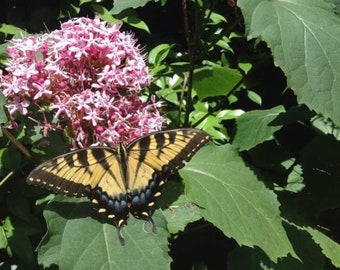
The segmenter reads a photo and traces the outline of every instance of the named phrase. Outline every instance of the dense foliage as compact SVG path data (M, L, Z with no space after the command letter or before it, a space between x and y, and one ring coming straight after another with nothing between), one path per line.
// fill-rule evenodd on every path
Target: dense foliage
M73 17L98 17L110 23L122 23L121 29L134 34L147 56L149 70L152 75L151 84L142 91L143 99L161 101L166 128L191 126L205 130L212 138L177 175L169 180L154 217L158 232L154 235L146 222L132 218L124 229L126 245L120 246L114 226L100 221L87 200L62 197L26 184L27 174L40 162L63 152L70 143L71 136L61 130L50 131L45 138L42 128L28 117L10 114L4 105L9 101L1 94L0 120L2 124L0 144L0 269L335 269L340 268L340 148L339 140L340 110L340 19L338 13L339 1L321 0L241 0L235 1L209 0L156 1L122 0L111 1L77 0L33 1L7 0L0 4L0 60L3 73L8 59L8 40L30 35L40 36L42 32L51 32ZM18 124L14 129L10 121L14 116Z

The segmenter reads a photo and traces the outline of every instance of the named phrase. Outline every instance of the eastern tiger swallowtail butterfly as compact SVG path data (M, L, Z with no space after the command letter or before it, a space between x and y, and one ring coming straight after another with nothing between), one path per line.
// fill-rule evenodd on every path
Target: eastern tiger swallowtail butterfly
M153 231L156 232L156 227L151 217L155 209L155 201L161 194L168 176L175 173L184 166L183 161L188 161L198 150L204 144L210 139L209 135L200 130L189 128L181 128L172 130L156 132L141 137L133 141L126 147L120 145L117 149L108 147L91 147L78 150L58 156L41 164L30 173L27 179L27 183L49 189L56 193L73 197L88 196L93 206L102 216L115 223L120 241L124 245L124 240L121 230L127 223L130 213L137 218L146 220L151 223Z

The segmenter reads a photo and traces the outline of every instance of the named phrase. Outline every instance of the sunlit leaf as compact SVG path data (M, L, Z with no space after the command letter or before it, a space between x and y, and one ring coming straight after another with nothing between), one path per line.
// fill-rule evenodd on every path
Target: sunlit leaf
M273 133L281 128L280 126L276 126L270 125L273 120L281 113L284 112L283 106L278 106L271 109L265 110L255 110L247 112L242 115L236 119L237 129L233 143L233 144L237 146L242 150L248 150L257 145L263 142L272 138Z
M323 252L332 262L336 267L340 268L340 256L339 258L340 250L340 245L323 233L318 230L309 227L305 229L312 235L312 236L315 242L320 245L321 248Z
M149 2L153 1L155 0L115 0L114 2L114 6L112 10L113 15L114 14L117 14L124 10L128 9L129 8L136 8L141 7L145 5Z
M287 77L288 86L292 88L296 95L299 102L305 104L311 109L323 114L324 116L329 117L338 125L340 125L340 17L335 14L333 5L331 1L311 0L292 0L279 1L257 0L239 0L237 3L241 9L245 19L249 38L259 37L266 42L272 50L275 64L281 68Z
M132 218L129 221L129 225L124 228L123 232L125 239L125 246L122 246L118 239L116 227L110 224L102 223L94 218L98 214L93 211L88 201L60 197L56 197L48 206L44 213L47 222L48 230L47 234L40 245L38 252L39 262L47 267L53 264L57 265L62 269L158 269L170 269L170 258L168 254L167 239L168 236L164 220L159 213L155 213L154 218L158 231L157 235L151 232L151 226L143 221Z
M215 66L213 67L206 67L198 69L195 72L193 84L193 87L197 93L198 96L201 100L207 97L222 96L229 94L239 83L241 81L242 77L241 73L237 70L224 67Z
M275 194L264 186L243 162L234 147L227 145L219 147L212 145L208 145L200 150L193 158L193 160L182 169L180 173L184 180L186 189L186 193L189 199L200 207L203 217L210 222L223 231L226 236L234 238L240 245L245 245L250 247L259 246L274 262L279 257L287 255L288 253L295 254L290 243L282 224L280 216L279 204Z

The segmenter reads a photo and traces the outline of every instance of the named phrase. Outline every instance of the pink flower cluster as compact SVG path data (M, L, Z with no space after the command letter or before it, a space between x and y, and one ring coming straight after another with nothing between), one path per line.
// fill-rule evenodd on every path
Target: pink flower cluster
M116 24L110 26L98 19L78 18L62 24L61 29L37 37L33 36L13 40L11 45L7 48L9 59L5 74L0 73L0 86L8 101L7 107L11 118L11 126L16 127L16 114L26 115L41 125L45 137L52 130L67 128L68 133L74 138L74 146L83 147L93 145L115 145L120 142L127 143L140 136L150 132L160 130L163 120L158 110L160 104L152 97L149 103L142 101L140 94L142 88L149 85L151 79L142 54L132 35L120 31L120 25ZM49 114L53 115L54 120L50 120Z

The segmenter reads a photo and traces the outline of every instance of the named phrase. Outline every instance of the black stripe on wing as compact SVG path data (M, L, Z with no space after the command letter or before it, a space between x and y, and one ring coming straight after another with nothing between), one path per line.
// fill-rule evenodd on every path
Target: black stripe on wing
M107 160L116 160L116 153L113 149L98 147L82 149L59 156L41 164L30 173L27 179L28 183L51 190L56 193L64 195L76 197L87 196L91 190L95 188L106 173L109 173L112 177L114 174L111 170Z
M210 140L210 136L201 130L189 128L181 128L183 129L178 129L153 133L145 136L131 143L127 148L128 156L128 161L130 158L138 160L139 164L144 163L153 168L157 172L162 172L168 174L175 173L176 171L184 166L183 161L189 161L194 154L198 151L200 147Z
M172 142L167 148L163 149L162 148L163 152L167 151L168 147L170 149L177 144L177 140L179 147L181 144L182 149L175 155L173 157L166 166L162 169L168 172L166 173L174 173L178 170L184 166L183 161L189 161L196 152L206 143L210 140L210 136L206 133L202 131L194 129L183 129L177 132L176 131L176 136ZM174 149L173 153L179 150ZM170 136L171 140L173 138Z

